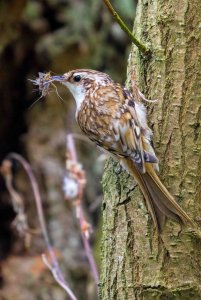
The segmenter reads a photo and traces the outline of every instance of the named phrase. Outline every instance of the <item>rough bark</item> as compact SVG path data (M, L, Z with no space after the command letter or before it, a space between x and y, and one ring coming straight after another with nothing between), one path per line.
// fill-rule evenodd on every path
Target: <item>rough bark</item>
M128 71L135 65L140 87L148 98L153 99L159 98L158 104L148 104L148 116L149 124L154 132L153 140L155 149L160 161L160 177L177 201L191 217L199 223L201 207L200 201L201 189L201 158L200 154L201 144L201 132L200 128L201 110L201 72L201 33L200 29L201 11L201 2L197 0L183 0L179 1L167 0L159 0L145 1L139 0L134 29L138 37L150 46L153 54L148 58L143 58L133 47L129 60ZM108 160L103 180L104 197L103 210L102 267L101 289L100 294L101 299L127 299L201 299L201 244L199 239L189 227L181 231L179 225L171 221L167 221L162 235L163 243L159 243L151 221L146 209L139 189L126 172L122 172L120 166L112 160Z

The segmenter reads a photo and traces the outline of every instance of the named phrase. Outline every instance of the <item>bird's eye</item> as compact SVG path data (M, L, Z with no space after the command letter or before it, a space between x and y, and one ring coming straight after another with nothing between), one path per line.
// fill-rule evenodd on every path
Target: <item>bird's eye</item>
M77 76L73 76L75 77L73 78L75 82L79 82L81 80L81 76L79 75L75 75Z

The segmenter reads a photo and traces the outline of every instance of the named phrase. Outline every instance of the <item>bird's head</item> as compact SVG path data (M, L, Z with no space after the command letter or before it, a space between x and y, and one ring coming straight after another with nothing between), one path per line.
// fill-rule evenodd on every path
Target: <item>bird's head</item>
M98 71L87 69L76 69L78 70L73 70L66 73L61 76L52 76L53 79L60 82L67 87L72 94L75 99L77 105L77 109L79 109L88 92L91 91L93 94L93 92L96 88L97 87L104 86L111 82L112 82L112 80L109 75L106 74Z

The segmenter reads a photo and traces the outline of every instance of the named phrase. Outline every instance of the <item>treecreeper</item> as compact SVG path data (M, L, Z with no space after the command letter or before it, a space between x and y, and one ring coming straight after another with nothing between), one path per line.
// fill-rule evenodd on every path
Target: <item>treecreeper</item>
M160 234L164 225L166 217L174 220L183 225L189 224L194 227L196 225L174 199L160 180L157 174L158 166L158 161L151 143L152 130L147 125L146 109L142 102L135 98L129 90L112 80L110 76L104 73L95 70L85 69L77 69L68 72L60 76L46 76L46 80L41 74L38 80L32 81L38 85L41 91L48 90L48 85L54 81L58 81L67 87L74 97L76 104L76 119L81 129L91 140L117 158L121 164L137 182L144 196L147 208L151 215L156 228L159 234Z

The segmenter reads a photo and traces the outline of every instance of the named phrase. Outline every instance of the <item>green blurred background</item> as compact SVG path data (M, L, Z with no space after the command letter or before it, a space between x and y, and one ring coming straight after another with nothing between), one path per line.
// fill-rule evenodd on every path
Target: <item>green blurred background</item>
M62 182L65 171L65 152L66 134L73 132L81 133L74 120L75 106L71 96L59 86L59 93L66 103L61 102L54 92L30 107L40 96L29 80L38 76L38 72L50 71L60 74L75 68L92 68L108 73L116 80L122 83L126 80L126 67L130 46L130 41L115 22L101 0L43 0L39 1L29 0L16 0L4 1L0 0L0 89L1 93L0 106L0 156L1 162L9 152L14 151L20 153L30 161L39 182L49 233L56 249L66 278L79 299L96 299L96 292L94 283L90 273L87 260L83 248L73 206L63 200ZM25 247L23 239L19 235L13 225L15 215L2 177L0 177L0 258L1 262L0 275L0 299L8 300L28 300L36 299L49 300L54 299L61 300L69 298L55 282L50 274L41 261L40 254L44 252L45 246L40 234L33 235L29 247ZM87 217L94 228L94 232L91 240L98 264L100 264L99 245L101 230L100 210L102 194L100 182L103 169L103 162L95 146L78 140L76 144L80 160L83 164L87 173L88 182L84 200L84 206ZM39 229L38 221L29 183L19 166L15 164L13 169L15 176L14 184L24 197L28 221L31 228ZM132 28L135 13L136 1L132 0L115 0L111 2L129 27Z

